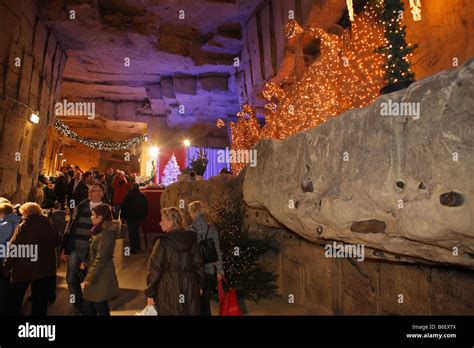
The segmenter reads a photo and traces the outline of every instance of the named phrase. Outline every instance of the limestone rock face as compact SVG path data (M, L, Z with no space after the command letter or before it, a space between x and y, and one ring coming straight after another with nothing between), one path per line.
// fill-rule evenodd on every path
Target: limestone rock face
M362 109L352 110L313 129L299 133L281 141L268 140L259 142L256 146L258 163L256 167L247 167L243 188L245 202L253 208L265 210L281 224L310 241L335 240L366 245L367 247L444 264L453 264L474 268L474 189L472 173L474 169L473 143L474 137L474 102L471 97L474 93L474 59L458 69L441 73L412 84L408 89L381 96L371 105ZM396 116L396 106L406 108L410 116ZM382 116L386 110L394 116ZM419 106L419 117L415 111Z
M162 195L160 200L161 208L174 206L182 209L186 224L190 224L191 220L187 210L188 204L196 200L200 200L206 203L209 209L209 213L212 217L214 213L213 208L229 202L242 195L242 177L237 177L227 174L223 174L212 177L208 180L204 181L200 181L180 182L169 185Z

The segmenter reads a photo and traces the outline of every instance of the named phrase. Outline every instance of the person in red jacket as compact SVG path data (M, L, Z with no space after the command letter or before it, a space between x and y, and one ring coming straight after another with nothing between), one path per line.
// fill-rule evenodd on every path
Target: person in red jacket
M124 172L118 171L112 183L112 187L114 191L113 198L113 205L114 219L118 219L123 201L127 193L132 187L132 184L123 173Z

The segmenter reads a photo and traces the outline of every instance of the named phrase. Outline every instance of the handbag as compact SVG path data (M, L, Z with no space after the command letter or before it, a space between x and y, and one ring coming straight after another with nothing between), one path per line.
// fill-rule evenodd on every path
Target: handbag
M242 316L241 311L239 305L238 305L236 289L230 287L228 282L226 278L222 276L222 280L218 281L219 308L219 316ZM226 286L228 290L225 292L223 285L223 281Z
M218 257L214 242L212 239L208 239L207 237L209 232L210 225L208 223L207 231L204 239L200 241L200 245L204 261L205 264L210 263L216 262L218 261Z

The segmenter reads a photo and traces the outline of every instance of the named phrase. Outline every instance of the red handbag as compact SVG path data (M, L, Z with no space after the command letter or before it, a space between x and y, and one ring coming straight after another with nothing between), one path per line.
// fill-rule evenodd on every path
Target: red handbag
M220 316L241 316L241 311L238 304L237 300L237 296L236 289L230 287L226 278L222 277L223 279L218 281L218 291L220 308L219 311ZM227 293L223 287L222 281L223 280L228 289Z

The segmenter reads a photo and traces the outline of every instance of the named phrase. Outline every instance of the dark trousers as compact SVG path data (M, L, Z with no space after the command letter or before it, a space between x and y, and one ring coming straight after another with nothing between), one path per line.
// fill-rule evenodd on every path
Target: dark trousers
M107 301L95 302L84 300L83 303L83 314L89 316L110 316L110 312L109 308L108 303Z
M66 204L65 205L66 200L66 196L65 194L62 194L58 195L56 200L60 203L60 208L61 210L65 210Z
M131 251L134 252L140 250L140 237L139 232L140 222L136 221L131 221L127 220L127 226L129 234L130 243Z
M81 262L85 262L87 251L79 250L75 249L70 252L68 259L68 265L66 275L66 279L70 296L70 301L78 310L82 310L82 290L80 286L82 280L80 276L80 268Z
M48 301L51 297L51 285L53 281L53 278L55 283L56 276L51 277L46 277L31 281L20 282L11 284L9 296L10 314L13 315L20 315L22 305L24 297L29 285L31 284L31 291L32 303L31 316L43 316L47 315Z
M205 285L203 292L201 296L201 315L204 316L210 316L211 314L210 301L210 297L212 292L216 287L217 282L216 277L218 276L214 273L215 274L206 274L206 278Z
M1 276L0 274L0 315L7 315L8 313L8 302L10 290L10 281L8 277L6 276ZM0 269L1 271L1 266Z

